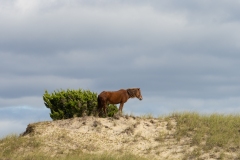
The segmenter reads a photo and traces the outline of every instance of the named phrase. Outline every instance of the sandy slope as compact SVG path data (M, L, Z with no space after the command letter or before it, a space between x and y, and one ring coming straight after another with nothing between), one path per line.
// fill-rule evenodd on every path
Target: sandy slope
M186 154L194 149L194 147L190 147L186 142L188 139L177 141L174 137L176 123L174 119L168 119L168 120L153 118L143 118L131 116L126 116L122 117L108 118L84 117L50 122L41 122L28 125L28 127L23 135L26 137L33 136L41 138L44 144L42 148L43 152L49 153L53 156L57 154L64 154L71 153L77 150L80 150L84 152L95 153L107 152L114 153L114 152L127 153L127 152L149 158L150 159L183 159ZM211 159L207 154L205 159Z

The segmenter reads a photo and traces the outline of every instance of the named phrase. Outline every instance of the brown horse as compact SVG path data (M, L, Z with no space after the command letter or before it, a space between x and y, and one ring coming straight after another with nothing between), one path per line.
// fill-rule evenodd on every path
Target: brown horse
M105 115L107 115L106 112L106 105L113 104L118 104L120 103L119 107L119 111L122 113L123 106L126 101L130 98L132 98L136 97L140 100L144 99L142 97L140 88L130 88L128 89L121 89L117 91L105 91L101 92L98 96L98 111L99 115L102 111L103 108L103 110Z

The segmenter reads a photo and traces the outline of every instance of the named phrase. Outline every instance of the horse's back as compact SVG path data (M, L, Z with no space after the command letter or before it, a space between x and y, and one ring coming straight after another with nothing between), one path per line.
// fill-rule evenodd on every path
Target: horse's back
M99 94L99 98L100 96L102 100L103 98L106 102L107 101L112 104L117 104L123 102L121 101L125 101L126 98L127 100L127 94L126 90L122 89L121 89L117 91L104 91Z

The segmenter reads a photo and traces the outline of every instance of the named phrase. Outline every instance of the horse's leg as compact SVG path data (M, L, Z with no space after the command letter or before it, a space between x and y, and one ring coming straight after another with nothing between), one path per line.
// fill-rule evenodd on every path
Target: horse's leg
M99 109L98 113L99 111L99 116L103 117L103 114L106 114L106 102L103 100L101 100L99 108L97 109Z
M102 106L99 106L98 109L98 116L101 117L102 115Z
M124 103L120 103L119 107L119 111L122 115L122 111Z
M107 103L105 101L103 104L103 111L105 116L107 117L106 109L107 107Z
M107 110L106 112L107 106L106 105L108 104L105 104L104 107L104 113L107 118Z

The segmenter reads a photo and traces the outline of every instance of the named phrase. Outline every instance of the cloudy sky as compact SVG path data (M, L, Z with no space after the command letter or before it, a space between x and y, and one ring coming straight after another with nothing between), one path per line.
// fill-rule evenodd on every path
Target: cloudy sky
M189 111L196 111L202 113L240 113L240 2L236 0L214 0L210 1L204 0L200 1L188 0L168 0L164 1L154 0L147 1L137 0L91 0L8 0L10 1L0 0L0 107L0 137L13 133L20 133L24 131L27 124L45 120L50 120L49 111L44 105L42 97L45 90L51 92L58 89L87 89L99 93L104 90L116 90L123 88L140 87L142 91L143 101L136 99L130 99L125 105L123 109L125 113L141 114L164 115L174 112Z

